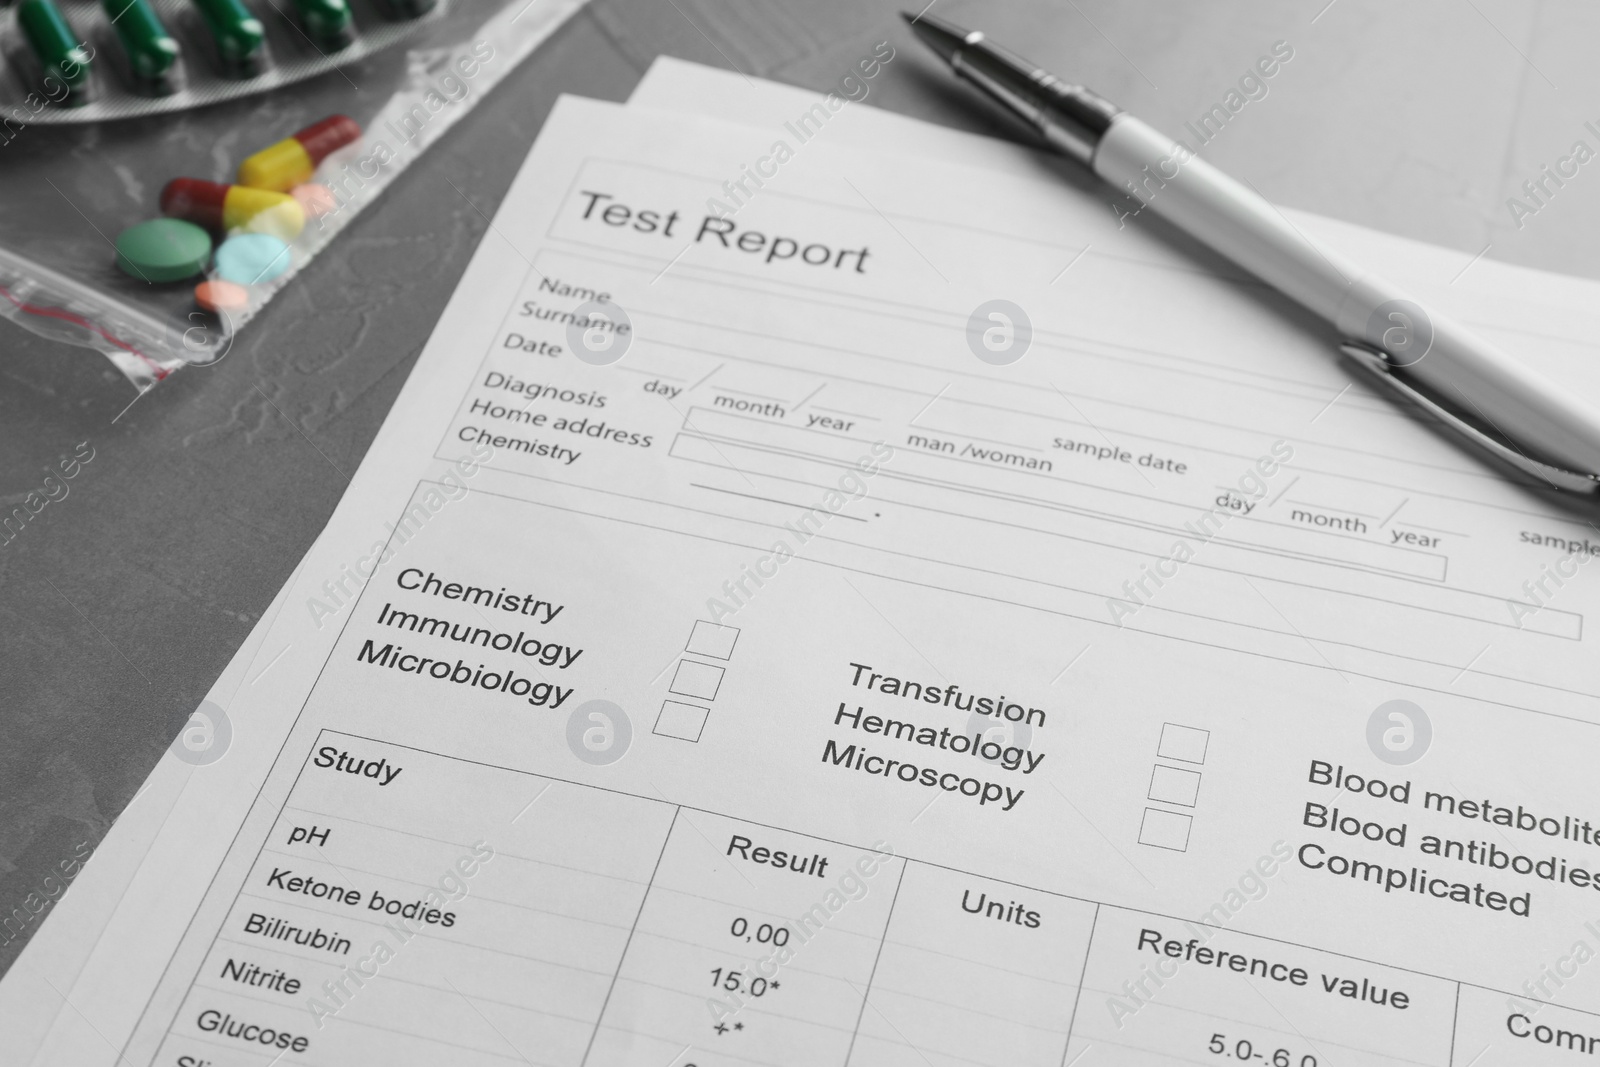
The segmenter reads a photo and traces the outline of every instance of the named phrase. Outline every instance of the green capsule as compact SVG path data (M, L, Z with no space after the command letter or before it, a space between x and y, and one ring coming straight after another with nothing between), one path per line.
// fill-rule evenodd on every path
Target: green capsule
M352 16L347 0L293 0L306 34L318 48L340 49L351 43L354 39Z
M46 78L58 78L72 92L86 86L90 71L90 55L60 10L52 0L22 0L17 9L17 20L33 52L43 67Z
M180 51L177 41L171 36L148 0L102 0L104 11L115 29L126 54L131 69L137 78L153 82L164 78L177 61Z
M240 0L193 0L214 40L220 58L225 66L239 73L252 73L259 68L264 48L265 33L262 24Z

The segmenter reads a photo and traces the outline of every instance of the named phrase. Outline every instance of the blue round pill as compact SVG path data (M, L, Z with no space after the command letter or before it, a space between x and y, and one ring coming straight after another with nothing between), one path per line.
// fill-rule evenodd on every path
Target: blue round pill
M227 238L216 251L214 263L216 276L224 280L247 285L268 282L282 275L291 265L289 246L277 236L261 233L244 233Z

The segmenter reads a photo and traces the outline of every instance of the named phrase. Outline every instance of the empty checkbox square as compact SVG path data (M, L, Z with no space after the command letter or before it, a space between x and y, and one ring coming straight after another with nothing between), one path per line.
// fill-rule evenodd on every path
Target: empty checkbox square
M664 702L653 729L655 734L698 743L710 709L669 700Z
M1201 777L1200 772L1161 765L1155 765L1148 793L1149 800L1189 807L1196 806Z
M1192 822L1190 815L1146 807L1138 838L1141 844L1177 851L1186 851Z
M691 660L681 660L669 690L674 694L708 700L714 700L724 674L724 668Z
M1209 740L1209 730L1169 723L1164 723L1157 754L1163 758L1198 764L1204 764Z
M735 643L740 632L739 628L722 625L702 620L696 621L686 647L687 652L724 660L730 659Z

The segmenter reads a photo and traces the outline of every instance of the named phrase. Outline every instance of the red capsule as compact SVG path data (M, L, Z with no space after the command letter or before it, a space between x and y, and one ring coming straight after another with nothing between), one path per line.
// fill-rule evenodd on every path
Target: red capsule
M326 156L358 139L362 132L360 125L347 116L335 115L302 129L291 136L303 146L314 163L319 164Z
M297 132L289 137L255 153L241 163L238 172L238 183L252 187L285 191L308 181L326 156L358 139L362 133L359 124L346 116L334 115Z
M289 242L299 235L305 220L304 210L294 197L282 193L197 179L179 178L169 182L162 191L160 204L163 215L180 218L225 234L240 230L271 233Z

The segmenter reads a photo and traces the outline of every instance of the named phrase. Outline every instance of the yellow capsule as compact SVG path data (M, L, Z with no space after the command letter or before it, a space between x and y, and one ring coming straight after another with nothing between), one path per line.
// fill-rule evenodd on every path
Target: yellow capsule
M296 199L288 195L267 190L235 185L230 190L223 204L222 229L229 234L238 230L270 234L291 243L302 231L305 221L304 209Z
M314 173L315 165L300 142L290 137L255 153L240 163L237 176L238 184L265 190L286 191L309 180Z
M361 127L347 116L335 115L310 126L246 158L240 165L237 176L239 185L285 192L310 180L317 166L330 154L358 139L361 134Z

